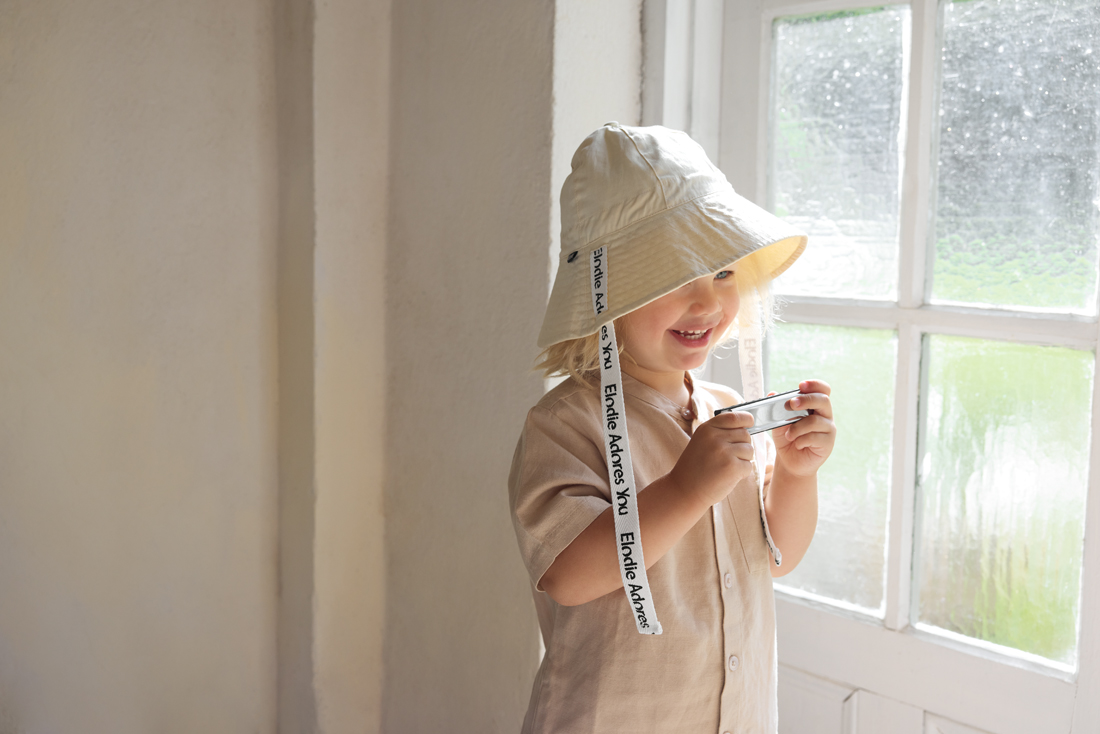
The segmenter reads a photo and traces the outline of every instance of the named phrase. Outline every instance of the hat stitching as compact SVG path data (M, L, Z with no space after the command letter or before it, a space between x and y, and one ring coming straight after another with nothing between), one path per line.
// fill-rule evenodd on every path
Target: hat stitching
M598 248L597 244L602 240L655 217L666 214L677 210L702 199L718 194L726 193L726 190L719 189L698 196L675 206L666 208L654 213L633 221L617 229L602 235L584 244L581 249L587 248L590 252ZM559 260L566 255L564 249L559 250ZM732 188L727 181L727 185L731 191Z
M583 336L598 331L600 325L631 312L659 298L666 293L700 276L696 275L676 281L670 289L661 288L631 302L631 307L614 307L605 312L603 319L596 319L590 311L583 320L593 319L591 326L583 327L585 331L578 336ZM716 270L720 270L763 251L768 246L736 256L731 261L723 257L714 266ZM801 248L787 257L780 266L772 269L772 272L781 272L798 258ZM770 244L774 245L788 238L784 238ZM620 308L626 309L620 312Z
M666 190L660 177L656 172L655 168L642 151L638 143L630 132L624 128L620 128L634 146L639 155L647 164L654 176L661 190L666 212L669 208Z

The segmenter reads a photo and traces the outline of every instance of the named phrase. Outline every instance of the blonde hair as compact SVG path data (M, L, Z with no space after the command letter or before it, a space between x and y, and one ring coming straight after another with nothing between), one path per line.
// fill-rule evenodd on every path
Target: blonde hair
M736 338L740 328L746 328L755 323L761 324L762 333L766 333L774 320L774 304L770 290L770 280L758 266L757 259L751 254L736 263L735 278L737 283L740 302L737 316L727 331L716 340L712 350ZM590 381L590 374L598 368L598 334L594 333L586 336L563 341L547 347L539 354L533 369L542 372L545 377L570 376L580 381ZM614 321L617 333L621 333L622 317ZM620 340L619 349L621 355L624 345Z
M586 381L586 375L596 370L598 366L598 354L599 350L598 331L587 336L562 341L545 348L540 354L533 368L536 371L542 371L545 377L570 376L580 381ZM617 332L621 330L621 317L613 322ZM623 350L623 342L618 344L620 355Z

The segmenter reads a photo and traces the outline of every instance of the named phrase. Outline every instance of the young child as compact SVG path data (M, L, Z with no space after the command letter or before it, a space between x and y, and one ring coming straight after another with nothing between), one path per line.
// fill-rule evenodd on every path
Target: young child
M808 379L787 406L812 412L795 424L749 438L752 416L740 411L713 416L714 410L743 402L731 389L691 379L690 373L731 330L741 332L741 348L758 364L760 320L767 317L766 284L800 256L807 238L737 194L688 135L660 127L636 128L610 123L586 138L576 153L562 193L562 256L539 341L543 371L569 376L530 411L516 450L509 485L513 520L523 558L531 577L546 653L535 681L523 732L755 732L776 733L776 646L772 577L789 572L804 555L814 532L817 517L816 472L832 450L835 434L827 384Z

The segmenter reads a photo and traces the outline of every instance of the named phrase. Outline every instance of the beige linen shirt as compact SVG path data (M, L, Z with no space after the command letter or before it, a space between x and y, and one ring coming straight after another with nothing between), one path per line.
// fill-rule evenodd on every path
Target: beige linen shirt
M661 636L639 635L623 589L576 607L560 606L538 588L538 582L560 552L611 504L597 387L569 379L545 395L529 413L515 453L509 484L513 520L522 556L529 572L546 652L535 680L523 734L606 732L684 732L776 734L775 616L769 553L761 524L758 489L752 476L746 479L708 513L648 571L656 611L664 631ZM692 387L695 417L655 390L624 374L625 409L636 482L640 490L672 469L699 423L708 419L715 409L742 402L732 390L697 380Z

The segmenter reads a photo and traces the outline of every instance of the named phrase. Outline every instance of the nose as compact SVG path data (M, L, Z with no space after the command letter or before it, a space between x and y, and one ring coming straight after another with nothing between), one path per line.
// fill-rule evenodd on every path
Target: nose
M721 307L714 283L714 278L704 277L695 280L690 284L691 300L689 311L692 315L708 315L718 312Z

